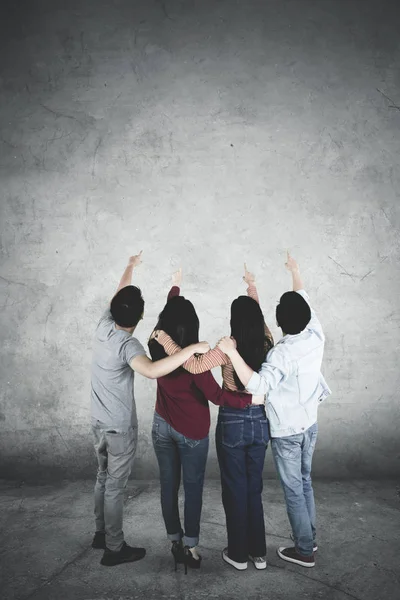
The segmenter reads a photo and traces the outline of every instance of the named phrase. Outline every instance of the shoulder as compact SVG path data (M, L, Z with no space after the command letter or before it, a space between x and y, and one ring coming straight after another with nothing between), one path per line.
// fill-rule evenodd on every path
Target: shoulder
M120 353L121 358L126 360L127 363L130 363L132 359L136 357L141 355L146 356L146 352L143 346L140 341L133 337L127 336L125 339L121 340Z
M284 366L284 365L289 363L291 359L290 356L290 349L284 337L276 345L272 347L268 353L266 361L267 365L269 363L271 364Z
M98 323L98 327L101 325L110 325L114 324L114 320L111 313L110 308L107 308L102 314Z
M137 338L133 337L129 337L126 342L127 345L131 348L142 351L143 353L144 354L145 354L145 350L143 346L139 340Z
M303 297L304 300L309 304L310 304L310 299L308 293L303 289L299 289L301 290L297 290L296 293Z

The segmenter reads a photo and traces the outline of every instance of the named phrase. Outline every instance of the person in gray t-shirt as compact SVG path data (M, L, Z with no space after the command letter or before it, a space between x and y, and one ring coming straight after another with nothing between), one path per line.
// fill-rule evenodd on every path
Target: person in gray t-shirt
M111 566L126 562L132 562L145 557L145 548L132 548L126 544L122 528L123 520L123 495L131 470L137 444L137 419L134 392L134 370L153 380L168 374L178 368L195 353L206 353L210 346L205 342L191 345L174 355L153 363L147 356L141 343L132 335L138 323L143 318L144 304L140 289L131 284L133 268L141 263L141 254L130 258L110 307L104 312L96 328L93 346L93 356L91 372L91 407L92 429L98 464L98 470L95 488L95 513L96 531L91 547L104 549L104 554L101 560L102 565Z

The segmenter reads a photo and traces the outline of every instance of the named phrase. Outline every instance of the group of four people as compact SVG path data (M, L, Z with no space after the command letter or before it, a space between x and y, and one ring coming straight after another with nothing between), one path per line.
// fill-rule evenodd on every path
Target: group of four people
M288 254L286 266L292 274L293 291L283 294L276 309L276 320L283 333L282 339L275 344L260 307L254 276L245 269L244 281L248 284L247 296L240 296L231 304L231 337L222 338L213 350L206 342L199 342L199 320L192 303L180 295L182 271L175 273L167 301L149 341L150 361L141 343L131 336L143 315L144 303L140 290L131 284L133 268L141 263L141 253L130 259L115 296L98 324L94 341L91 386L92 426L98 463L95 497L96 530L92 547L105 549L100 564L110 566L143 558L146 550L126 545L123 532L123 495L131 470L137 443L137 419L133 387L134 371L157 381L157 398L152 429L152 438L160 472L162 512L175 564L183 563L185 567L200 568L201 557L198 553L203 486L209 443L210 414L208 401L220 406L216 431L216 448L221 475L222 497L226 518L228 545L222 552L222 558L236 569L245 570L250 559L258 570L266 568L266 540L262 499L264 459L270 439L275 463L284 491L288 515L293 533L294 547L278 548L278 554L282 559L307 567L315 566L316 539L315 506L311 478L311 464L317 436L317 406L330 392L321 372L325 338L319 321L309 304L296 261ZM185 495L184 530L181 524L178 507L178 495L182 474ZM223 388L218 385L210 370L222 366Z

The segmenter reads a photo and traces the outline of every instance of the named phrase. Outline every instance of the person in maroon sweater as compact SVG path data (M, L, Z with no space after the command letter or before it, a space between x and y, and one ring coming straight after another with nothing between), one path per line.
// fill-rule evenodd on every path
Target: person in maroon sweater
M157 398L152 429L152 439L160 470L161 498L162 512L168 537L172 542L171 550L175 560L175 570L178 563L185 563L185 574L188 567L200 568L201 558L196 549L199 540L203 485L209 444L210 414L208 400L219 406L228 406L234 408L243 408L250 405L264 403L264 397L253 397L246 393L231 392L220 388L210 371L195 375L180 368L170 374L157 379ZM198 341L199 321L192 303L180 295L181 271L173 275L173 285L168 295L167 304L159 316L159 320L149 342L149 351L154 362L166 356L164 349L155 338L158 330L163 330L182 348ZM182 530L178 505L178 496L182 469L185 497L184 522L184 531Z

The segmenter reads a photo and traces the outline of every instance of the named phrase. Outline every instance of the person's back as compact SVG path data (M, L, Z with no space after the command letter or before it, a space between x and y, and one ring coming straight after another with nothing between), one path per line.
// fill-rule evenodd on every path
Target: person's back
M303 290L298 290L287 294L299 294L304 300L304 306L300 306L306 314L308 307L310 319L304 329L298 333L291 334L287 333L270 351L260 371L260 375L273 366L279 385L269 388L267 396L267 410L270 421L272 435L278 437L291 435L304 431L316 422L318 405L324 395L325 383L321 374L321 370L325 341L325 337L320 323L309 303L308 294ZM292 304L297 304L296 297L291 297ZM247 388L251 388L252 384L251 379Z
M209 348L208 344L194 344L176 355L154 363L148 358L142 345L132 335L143 316L144 304L140 289L131 285L133 268L141 263L141 253L130 258L109 308L104 312L96 329L93 345L93 355L91 375L91 402L92 430L98 467L95 489L95 506L96 530L92 544L93 548L104 549L104 554L101 560L102 565L112 566L141 559L145 556L145 549L128 546L124 539L123 526L123 505L124 489L131 472L137 444L138 431L134 391L134 371L152 379L163 376L175 370L196 352L206 352Z
M307 567L315 566L316 538L316 522L315 505L311 477L312 459L318 434L317 411L319 403L331 393L320 371L324 349L325 337L320 323L309 304L308 296L304 289L296 261L289 254L286 266L292 274L293 291L284 293L276 309L276 322L282 329L283 337L268 354L259 372L255 372L243 361L230 338L222 338L218 347L228 354L241 381L249 392L256 394L265 393L267 397L267 413L270 425L272 450L276 467L284 490L288 514L293 533L295 547L279 547L278 554L283 560Z
M91 377L91 404L92 418L110 426L125 428L130 425L137 426L137 420L134 393L134 371L129 365L134 356L146 354L142 344L127 331L118 329L109 309L103 315L96 329L93 344L93 353Z

